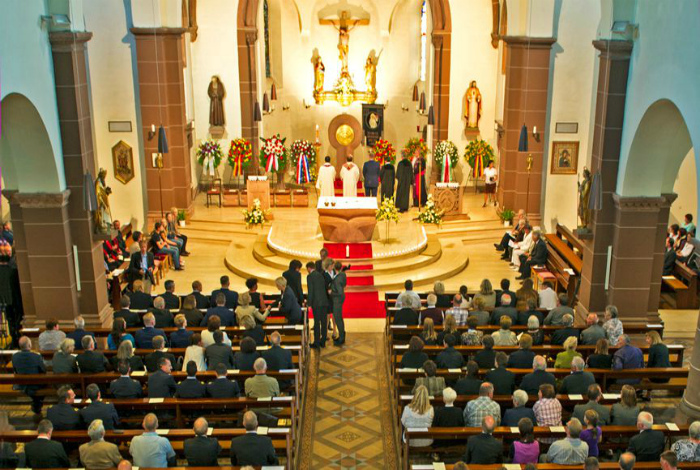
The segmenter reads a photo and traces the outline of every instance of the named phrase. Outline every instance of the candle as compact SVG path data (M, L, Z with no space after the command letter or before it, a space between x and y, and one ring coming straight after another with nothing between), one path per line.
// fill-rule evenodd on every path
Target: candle
M350 258L349 253L349 245L346 245L346 258Z
M535 125L533 128L533 134L537 135L535 134L537 134L537 128Z

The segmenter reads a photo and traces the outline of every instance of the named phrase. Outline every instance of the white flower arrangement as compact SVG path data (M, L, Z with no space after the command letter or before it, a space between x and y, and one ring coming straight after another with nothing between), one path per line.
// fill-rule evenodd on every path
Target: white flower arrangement
M260 200L256 198L253 202L253 207L250 211L246 209L243 210L244 220L246 224L246 228L250 228L250 226L260 225L262 227L268 220L267 215L268 217L269 210L265 211L261 209L261 204Z
M423 210L419 213L418 218L419 223L424 224L434 224L440 226L444 215L444 211L439 211L436 209L432 194L430 194L425 205Z

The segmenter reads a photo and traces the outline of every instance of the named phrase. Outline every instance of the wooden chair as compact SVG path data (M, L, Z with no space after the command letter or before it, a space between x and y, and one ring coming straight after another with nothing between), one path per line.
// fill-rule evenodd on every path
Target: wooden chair
M207 198L207 202L206 204L209 208L212 198L218 198L218 206L222 207L223 188L222 179L220 178L214 178L212 183L207 190L206 194Z

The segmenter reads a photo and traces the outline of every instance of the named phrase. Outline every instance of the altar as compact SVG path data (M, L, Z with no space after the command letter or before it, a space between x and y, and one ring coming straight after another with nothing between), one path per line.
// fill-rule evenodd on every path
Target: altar
M371 241L376 223L376 212L378 208L377 199L372 197L320 197L317 206L319 222L324 239L328 241L342 243L354 243Z

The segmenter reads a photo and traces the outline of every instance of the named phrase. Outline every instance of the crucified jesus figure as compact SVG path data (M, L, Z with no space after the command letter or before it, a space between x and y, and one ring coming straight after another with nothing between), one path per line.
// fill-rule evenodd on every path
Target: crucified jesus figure
M360 25L369 25L369 19L351 19L347 11L342 11L339 19L321 19L319 24L326 25L332 25L339 33L339 43L338 41L339 59L341 62L341 74L348 73L349 38L350 38L349 32L357 26Z

